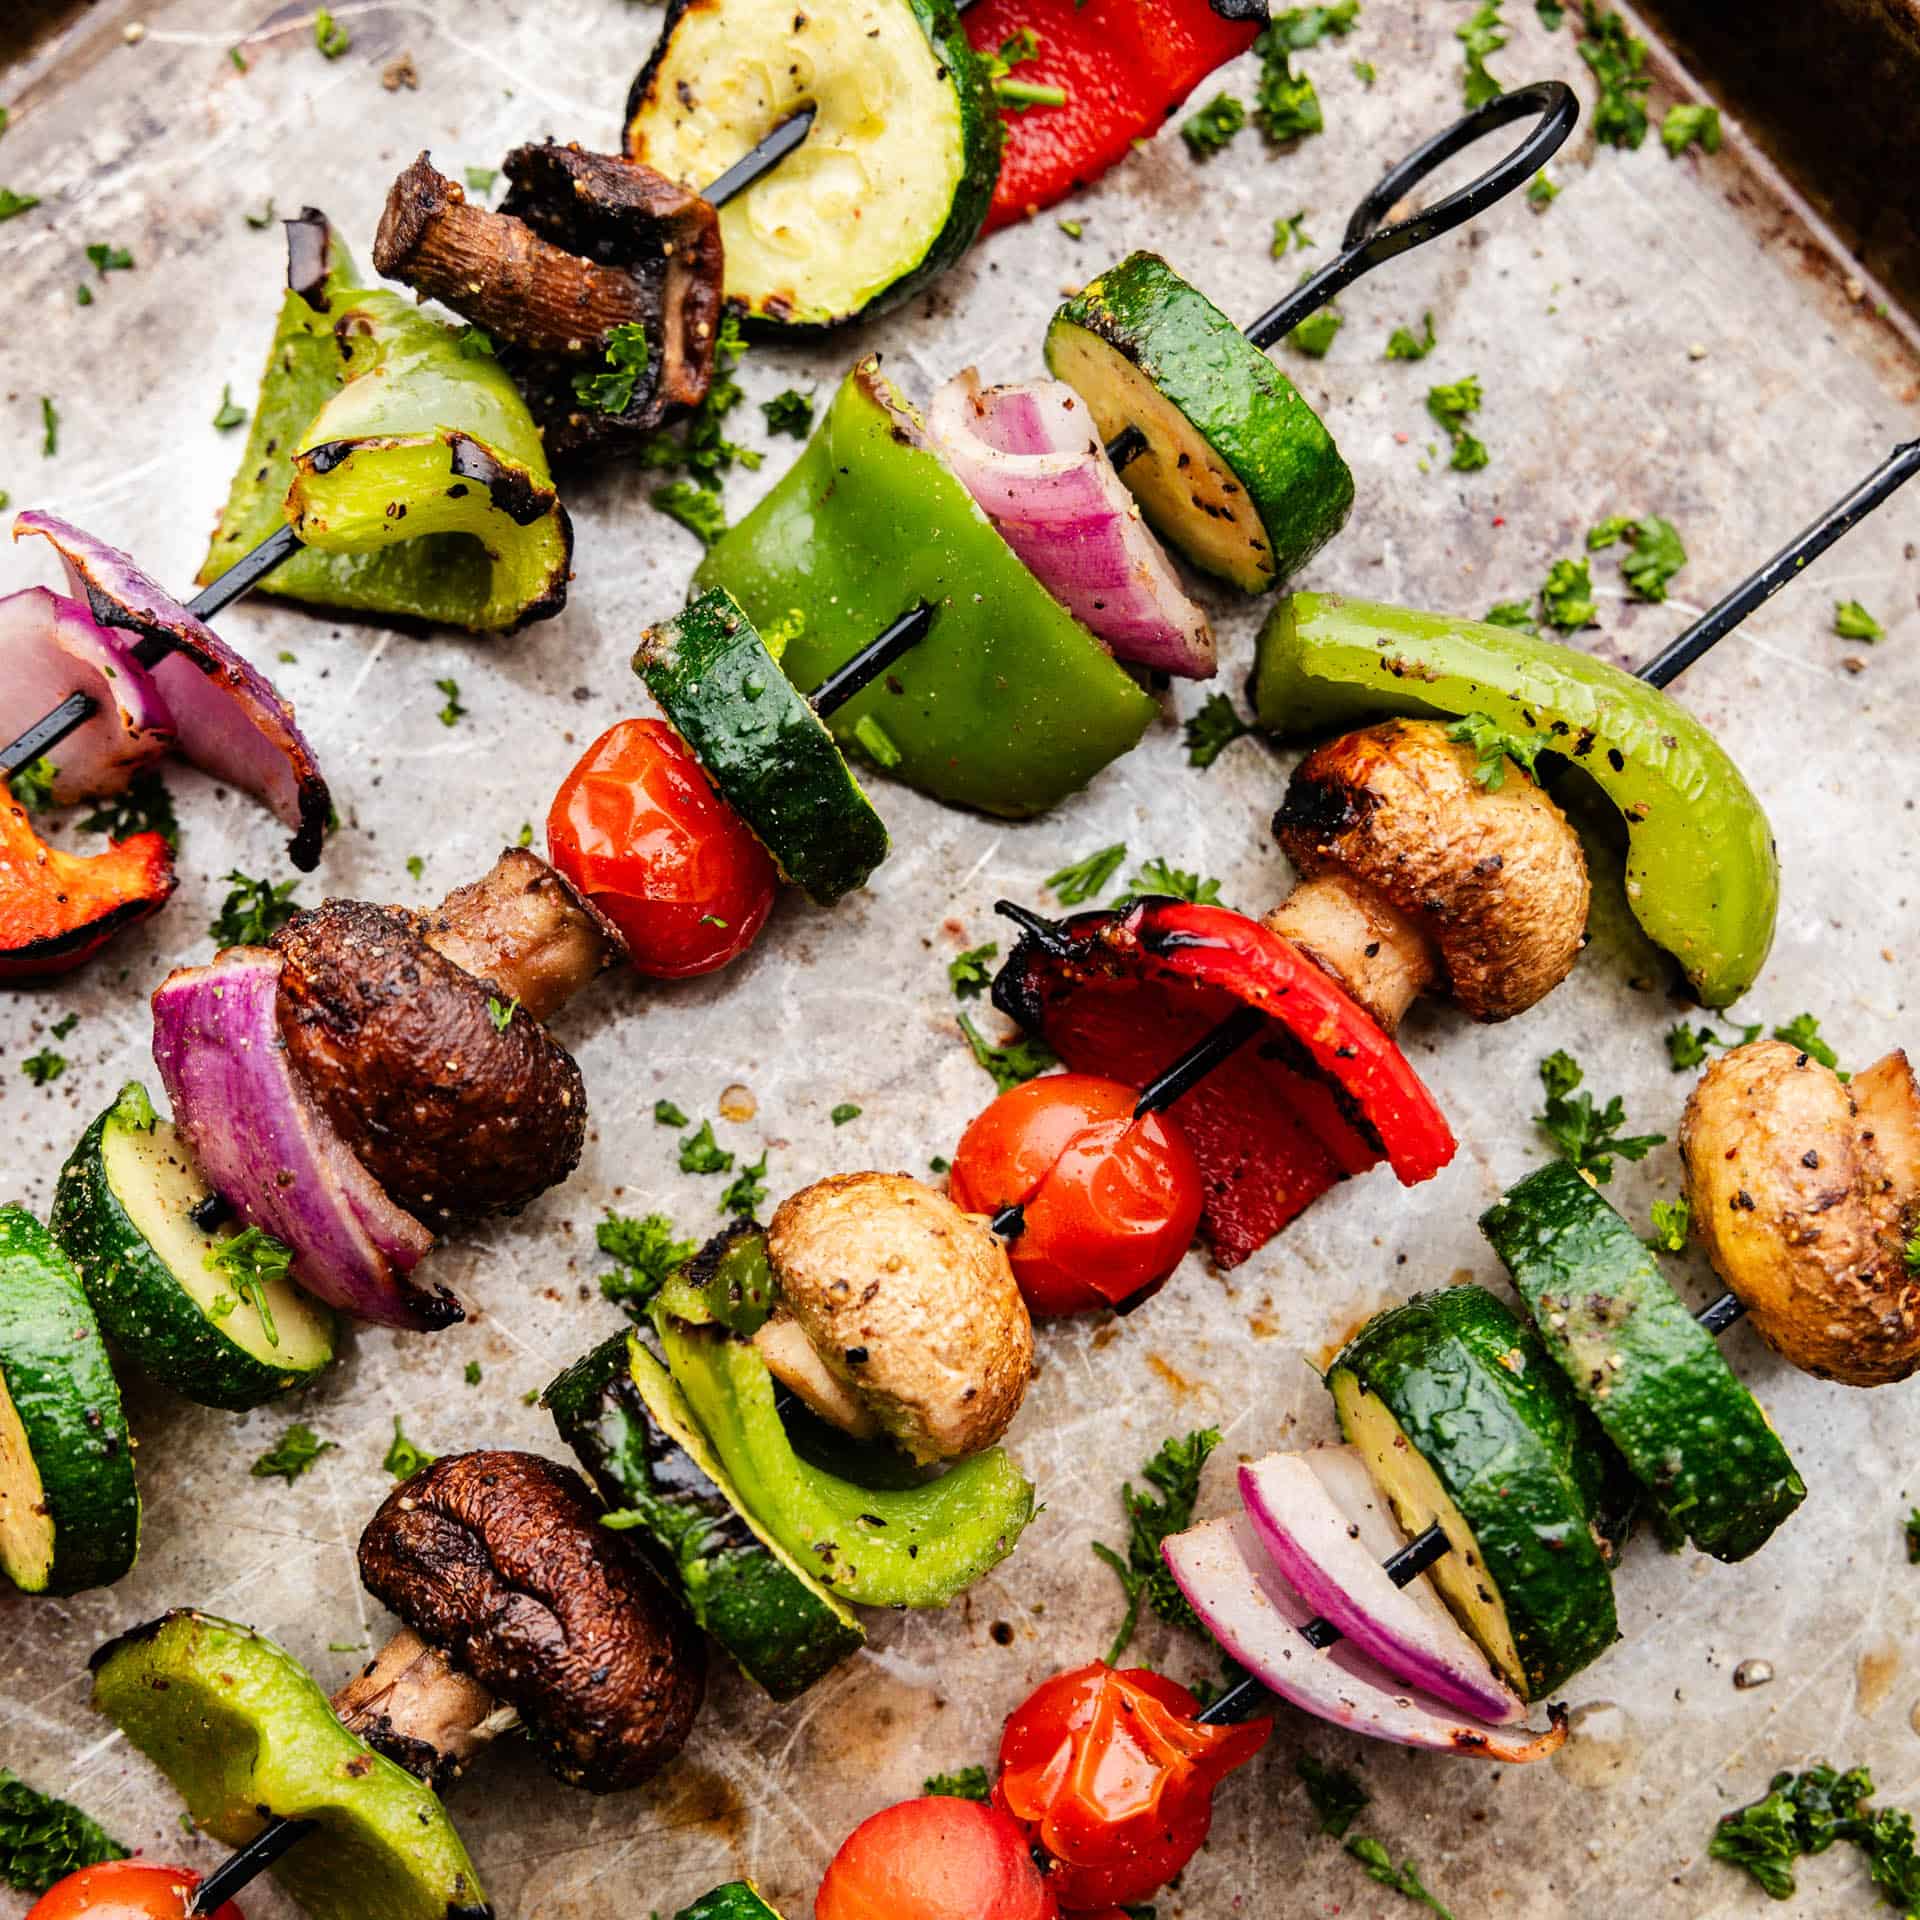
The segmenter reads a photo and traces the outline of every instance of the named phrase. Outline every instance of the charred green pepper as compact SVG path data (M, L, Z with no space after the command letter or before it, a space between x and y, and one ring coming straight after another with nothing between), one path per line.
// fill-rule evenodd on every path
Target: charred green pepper
M572 529L554 488L539 432L510 377L474 337L439 324L397 295L359 286L352 262L316 218L295 226L295 281L283 303L244 454L199 579L208 583L289 520L306 547L263 580L261 589L311 604L484 631L508 630L557 613L565 603Z
M1771 947L1778 907L1778 868L1772 833L1759 802L1728 755L1699 720L1662 692L1604 661L1551 641L1485 623L1304 592L1281 599L1260 633L1252 692L1261 726L1288 736L1318 734L1387 714L1466 716L1481 712L1516 735L1531 736L1590 778L1618 811L1626 827L1626 902L1649 937L1678 963L1700 1003L1727 1006L1752 987Z
M695 578L696 588L726 588L762 632L786 635L782 667L798 687L812 689L918 600L936 609L930 632L903 660L833 714L831 730L889 773L943 800L1014 818L1044 813L1136 743L1156 712L1155 703L1025 568L928 443L919 418L869 359L854 367L798 461L751 513L714 545Z

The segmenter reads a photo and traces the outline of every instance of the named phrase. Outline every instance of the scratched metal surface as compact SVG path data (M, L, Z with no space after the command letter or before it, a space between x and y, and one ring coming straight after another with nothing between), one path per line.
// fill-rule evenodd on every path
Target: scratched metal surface
M705 985L597 987L559 1023L585 1070L596 1126L579 1175L517 1220L454 1239L434 1256L473 1318L436 1340L364 1330L306 1399L233 1420L127 1374L148 1510L142 1563L119 1588L56 1604L0 1595L0 1759L160 1857L209 1866L166 1784L87 1710L84 1656L107 1635L184 1602L257 1623L335 1685L385 1624L353 1578L352 1544L387 1483L379 1464L397 1415L422 1446L559 1447L525 1396L617 1321L596 1293L592 1225L607 1204L713 1225L718 1182L681 1175L650 1106L662 1094L703 1115L739 1085L758 1111L717 1131L745 1159L767 1147L776 1193L837 1168L927 1166L990 1092L955 1033L945 960L997 931L989 905L1108 840L1220 876L1228 901L1261 911L1288 883L1266 831L1284 763L1248 741L1203 776L1185 767L1175 722L1199 697L1183 688L1142 748L1049 820L999 826L881 787L898 850L867 893L829 916L789 895L749 960ZM598 1802L553 1785L525 1755L497 1751L452 1802L501 1914L599 1920L677 1905L743 1871L798 1915L839 1837L933 1770L989 1759L1001 1716L1042 1676L1104 1647L1118 1608L1088 1541L1121 1536L1115 1488L1167 1431L1217 1421L1229 1430L1204 1506L1228 1504L1231 1459L1332 1432L1309 1359L1365 1313L1463 1273L1500 1284L1473 1217L1540 1153L1529 1123L1539 1056L1571 1047L1642 1126L1671 1130L1684 1093L1659 1038L1675 1014L1621 938L1614 910L1569 984L1523 1021L1489 1032L1423 1007L1406 1036L1465 1144L1441 1179L1406 1193L1382 1173L1350 1185L1231 1277L1198 1260L1131 1321L1050 1330L1013 1443L1047 1503L1015 1558L948 1615L874 1619L872 1650L784 1710L720 1667L686 1756L647 1791ZM1543 216L1518 203L1351 292L1331 355L1287 364L1326 412L1360 478L1352 526L1312 567L1308 583L1469 612L1524 593L1604 513L1654 510L1679 524L1692 558L1665 607L1625 600L1612 556L1598 556L1599 652L1639 659L1914 426L1915 360L1892 324L1824 267L1735 141L1717 160L1595 150L1582 132L1554 171L1563 195ZM245 209L323 205L364 257L386 182L423 145L454 172L548 132L606 146L658 15L614 0L340 5L353 50L324 62L303 15L224 0L93 12L82 35L16 78L0 176L45 204L4 230L4 487L131 547L165 581L189 578L238 446L209 427L224 382L249 400L281 284L278 234L248 229ZM1306 1822L1291 1763L1301 1746L1362 1769L1375 1797L1366 1828L1415 1858L1455 1914L1697 1916L1774 1910L1703 1852L1714 1816L1813 1754L1870 1766L1891 1798L1920 1796L1920 1577L1905 1565L1899 1522L1920 1489L1914 1389L1854 1393L1791 1374L1739 1331L1727 1345L1791 1442L1813 1492L1781 1540L1739 1569L1636 1544L1619 1580L1625 1642L1573 1686L1578 1734L1554 1763L1501 1771L1367 1745L1284 1714L1267 1756L1221 1795L1214 1840L1162 1914L1384 1915L1400 1907ZM403 862L418 853L434 894L476 872L545 802L582 744L640 701L623 664L640 624L678 604L696 549L617 472L575 489L579 580L566 617L507 643L393 636L253 601L224 623L300 703L347 822L301 893L415 899ZM1908 989L1920 946L1919 705L1920 498L1871 522L1689 678L1683 695L1722 735L1773 811L1787 882L1778 946L1746 1018L1816 1011L1849 1061L1916 1038ZM1325 256L1350 203L1391 156L1459 111L1455 6L1369 0L1353 38L1309 54L1330 131L1281 154L1250 133L1202 172L1170 132L1076 206L1078 244L1046 219L988 242L912 309L810 353L756 352L744 373L753 397L833 379L858 348L877 347L917 395L968 361L992 378L1029 376L1056 296L1134 245L1161 248L1235 313L1253 313L1300 269L1266 257L1270 219L1302 208ZM200 957L226 869L279 873L282 837L258 809L177 775L185 879L171 910L68 985L0 999L0 1188L42 1208L71 1141L124 1077L149 1073L145 995L172 962ZM1431 454L1425 388L1473 371L1485 380L1486 471L1456 476ZM1584 76L1570 44L1517 5L1501 77ZM296 1486L250 1478L248 1464L296 1414L338 1445ZM1872 1898L1850 1861L1811 1867L1802 1911L1850 1910ZM18 1064L71 1009L70 1071L38 1092ZM1431 308L1441 345L1423 366L1383 363L1385 335ZM138 263L75 308L88 241L130 246ZM1247 668L1257 609L1216 597L1230 686ZM1615 1182L1635 1217L1678 1177L1671 1147ZM1889 626L1877 649L1833 638L1830 606L1863 599ZM791 457L785 441L728 489L736 511ZM1154 1627L1140 1651L1187 1675L1200 1653ZM0 587L52 578L41 552L0 558ZM452 675L470 715L443 729L434 679ZM40 393L62 414L59 455L39 455ZM1736 1692L1734 1667L1769 1660L1772 1685ZM382 88L382 70L405 53L418 90ZM266 1889L247 1897L255 1917L292 1911Z

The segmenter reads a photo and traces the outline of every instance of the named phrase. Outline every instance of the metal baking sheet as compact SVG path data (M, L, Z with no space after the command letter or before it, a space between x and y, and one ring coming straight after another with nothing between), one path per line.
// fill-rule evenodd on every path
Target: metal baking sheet
M665 1208L689 1231L717 1224L716 1182L682 1175L651 1104L669 1095L747 1159L767 1148L774 1192L864 1164L924 1171L992 1091L957 1036L945 961L1000 931L990 906L1106 841L1220 877L1227 901L1260 912L1289 880L1267 831L1286 760L1248 740L1203 775L1186 767L1177 724L1200 695L1179 689L1142 748L1047 820L1007 826L879 786L897 851L867 893L828 915L789 895L743 965L682 988L609 981L560 1020L588 1080L595 1128L579 1175L519 1218L455 1238L433 1257L474 1315L438 1339L362 1330L307 1397L238 1419L190 1407L127 1371L148 1510L141 1565L117 1588L57 1603L0 1595L0 1762L84 1805L133 1846L206 1869L220 1850L182 1831L172 1791L88 1709L84 1658L104 1637L177 1603L256 1622L334 1685L387 1624L358 1588L352 1557L397 1416L423 1447L559 1445L527 1395L618 1321L595 1288L600 1211ZM1531 1125L1539 1057L1569 1047L1641 1126L1671 1132L1684 1094L1660 1038L1678 1016L1605 907L1574 979L1525 1019L1487 1031L1423 1004L1405 1036L1464 1142L1444 1176L1409 1193L1380 1171L1337 1192L1245 1267L1222 1277L1198 1258L1132 1319L1049 1329L1013 1443L1047 1504L1014 1558L946 1615L875 1618L871 1650L781 1710L716 1661L710 1705L684 1758L646 1791L598 1801L556 1786L527 1754L497 1750L451 1802L501 1914L602 1920L676 1906L742 1872L798 1916L840 1837L933 1771L991 1759L1001 1718L1041 1677L1105 1647L1119 1603L1088 1542L1124 1537L1116 1489L1166 1433L1216 1421L1228 1432L1204 1506L1228 1505L1232 1460L1332 1432L1311 1362L1359 1318L1417 1288L1499 1273L1473 1228L1477 1211L1542 1153ZM1345 328L1324 362L1283 351L1357 470L1355 514L1304 583L1468 612L1526 594L1602 515L1651 510L1678 524L1691 559L1662 607L1626 599L1612 555L1595 556L1601 623L1581 644L1639 660L1915 427L1916 342L1733 129L1718 157L1595 149L1584 127L1552 170L1563 192L1544 214L1517 202L1348 292ZM306 9L186 0L95 9L15 71L0 176L44 205L4 228L5 488L127 546L176 585L197 565L238 446L209 425L224 383L249 402L279 294L280 244L243 214L322 205L364 257L386 183L423 146L453 173L545 133L612 147L622 94L659 14L621 1L340 3L352 51L322 60ZM1292 1763L1302 1747L1363 1772L1375 1832L1460 1916L1762 1914L1776 1909L1704 1851L1715 1817L1814 1755L1869 1766L1890 1801L1920 1799L1920 1574L1906 1564L1900 1523L1920 1489L1914 1388L1857 1393L1795 1375L1738 1330L1727 1347L1795 1448L1812 1496L1772 1548L1736 1569L1637 1543L1618 1582L1626 1639L1572 1688L1577 1735L1555 1762L1500 1770L1364 1744L1284 1713L1266 1756L1222 1792L1212 1841L1161 1915L1390 1915L1404 1910L1308 1821ZM585 741L644 702L624 665L641 624L679 604L694 541L648 508L646 477L612 471L574 489L579 581L565 617L508 642L401 636L250 600L222 624L295 698L332 774L346 826L300 891L409 901L470 877L542 809ZM1917 1039L1910 988L1919 951L1920 502L1909 495L1862 528L1687 678L1682 696L1718 730L1771 807L1787 881L1777 950L1744 1018L1816 1013L1849 1062ZM1391 158L1460 111L1457 4L1367 0L1354 34L1303 56L1326 103L1327 133L1277 153L1251 131L1202 169L1170 129L1070 210L994 237L908 310L807 352L756 350L743 373L753 398L830 382L867 347L917 396L968 362L990 379L1030 376L1056 298L1132 247L1160 249L1234 314L1253 314L1331 246L1351 204ZM146 995L171 963L202 957L228 869L280 875L282 837L256 806L178 774L185 879L171 909L68 984L0 999L0 1187L43 1209L71 1141L124 1078L150 1074ZM1484 380L1485 472L1449 472L1424 392L1470 372ZM1587 79L1570 39L1512 5L1500 77ZM247 1469L295 1415L337 1445L291 1489ZM1852 1861L1809 1863L1799 1911L1864 1910L1873 1896ZM1634 1218L1678 1180L1669 1146L1610 1190ZM1235 687L1262 607L1211 594ZM19 1066L69 1010L68 1073L36 1091ZM1440 345L1420 366L1382 361L1387 333L1431 310ZM137 261L75 307L89 241L130 247ZM1834 599L1859 597L1888 625L1877 648L1833 637ZM1191 1676L1203 1650L1155 1625L1136 1652ZM737 513L791 457L780 441L727 489ZM1271 260L1271 221L1300 210L1318 251ZM0 587L53 577L30 545L0 557ZM61 412L59 454L40 456L40 395ZM453 730L436 719L448 675L470 712ZM1772 1684L1737 1692L1734 1668L1769 1661ZM256 1920L293 1910L264 1886L246 1901Z

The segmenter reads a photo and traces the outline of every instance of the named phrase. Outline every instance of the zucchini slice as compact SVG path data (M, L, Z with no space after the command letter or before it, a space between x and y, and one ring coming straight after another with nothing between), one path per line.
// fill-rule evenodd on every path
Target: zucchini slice
M928 1482L911 1488L874 1488L813 1465L797 1455L776 1410L771 1376L757 1348L716 1325L689 1325L656 1307L654 1316L669 1371L695 1421L762 1534L773 1538L839 1597L856 1605L937 1608L947 1604L1009 1554L1034 1512L1033 1489L999 1446L975 1455Z
M1416 1297L1366 1323L1327 1374L1344 1436L1358 1448L1409 1537L1438 1520L1453 1546L1431 1571L1436 1587L1502 1675L1528 1700L1541 1699L1602 1653L1618 1636L1608 1554L1577 1460L1582 1449L1607 1447L1529 1329L1501 1302L1478 1286L1464 1285Z
M22 1592L64 1595L112 1584L130 1570L137 1556L141 1512L127 1423L98 1324L76 1271L50 1233L19 1205L0 1206L0 1568Z
M733 1882L714 1889L674 1916L674 1920L782 1920L780 1914L769 1905L750 1882Z
M110 1641L92 1656L93 1704L163 1771L182 1796L196 1826L232 1848L253 1840L272 1816L315 1821L322 1830L287 1852L271 1869L276 1880L312 1920L493 1920L474 1867L442 1803L428 1786L347 1731L306 1669L275 1643L251 1629L197 1611L175 1611Z
M985 72L947 0L713 0L672 0L658 43L630 92L626 110L628 156L701 191L779 125L810 104L817 114L801 148L720 209L726 296L754 321L771 327L821 329L880 313L910 297L965 253L984 224L998 174L1003 125Z
M1224 314L1156 255L1136 251L1058 308L1045 340L1048 368L1084 398L1105 441L1131 426L1145 438L1146 449L1120 469L1150 524L1194 565L1252 594L1269 591L1302 565L1344 525L1355 493L1352 475L1327 428L1291 381Z
M635 1337L620 1334L584 1356L549 1386L542 1401L610 1508L633 1517L639 1539L662 1576L683 1594L696 1621L776 1700L794 1699L866 1643L864 1630L851 1612L760 1528L735 1491L666 1369Z
M1556 1161L1527 1176L1481 1217L1480 1228L1508 1267L1545 1344L1651 1499L1670 1532L1718 1559L1737 1562L1759 1549L1806 1496L1804 1483L1759 1404L1666 1280L1656 1259L1627 1223L1572 1167Z
M146 1371L191 1401L230 1411L245 1411L309 1381L331 1364L335 1346L335 1317L284 1276L266 1281L260 1291L266 1315L207 1260L240 1225L229 1217L210 1229L199 1224L213 1196L171 1124L158 1119L141 1083L129 1082L86 1132L61 1171L54 1199L51 1228L78 1270L107 1336Z
M745 612L723 588L703 592L678 617L646 631L631 664L705 768L719 793L738 812L771 855L784 878L826 906L862 886L890 851L887 830L864 793L830 732L784 672Z

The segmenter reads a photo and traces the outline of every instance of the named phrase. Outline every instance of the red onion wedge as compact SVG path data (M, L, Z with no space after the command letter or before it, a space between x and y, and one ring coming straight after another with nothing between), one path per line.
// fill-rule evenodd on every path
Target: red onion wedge
M29 511L15 517L13 535L41 534L59 550L75 598L84 598L96 623L165 638L170 650L149 670L173 714L181 751L206 772L257 796L294 834L288 858L304 872L317 865L331 808L327 784L289 705L267 679L141 571L129 556L53 515Z
M52 801L62 805L121 793L138 769L165 754L174 745L175 729L171 710L149 672L133 656L131 639L122 632L96 624L83 604L43 588L30 588L0 599L0 738L15 738L76 691L92 698L98 711L60 743L53 754Z
M1141 517L1139 506L1108 460L1090 415L1070 385L1052 380L982 389L974 369L966 369L935 393L928 415L929 430L950 466L1014 552L1055 598L1124 661L1183 677L1208 678L1216 671L1215 641L1205 612L1183 592L1171 563Z
M277 1019L281 956L264 948L225 949L206 967L175 969L153 995L155 1060L170 1097L175 1122L208 1182L244 1220L293 1248L292 1278L317 1297L358 1318L394 1328L431 1330L465 1317L451 1293L417 1287L408 1276L434 1243L425 1226L394 1204L332 1128L290 1063Z
M1403 1684L1455 1710L1498 1725L1516 1724L1525 1718L1525 1704L1496 1674L1423 1576L1399 1589L1380 1564L1405 1544L1403 1534L1382 1505L1360 1454L1348 1446L1321 1446L1302 1452L1273 1454L1239 1469L1240 1496L1256 1536L1278 1570L1308 1606Z
M1397 1679L1347 1640L1318 1650L1299 1631L1315 1612L1266 1555L1246 1515L1238 1514L1207 1522L1163 1542L1163 1556L1179 1587L1224 1650L1282 1699L1337 1726L1395 1744L1517 1764L1551 1755L1566 1739L1566 1715L1561 1707L1548 1708L1551 1725L1545 1732L1503 1728L1450 1713L1405 1690Z

